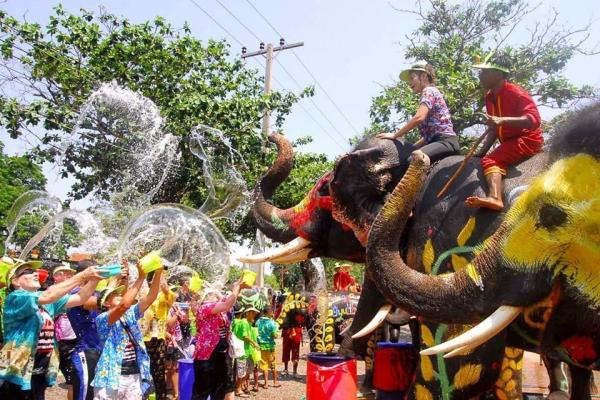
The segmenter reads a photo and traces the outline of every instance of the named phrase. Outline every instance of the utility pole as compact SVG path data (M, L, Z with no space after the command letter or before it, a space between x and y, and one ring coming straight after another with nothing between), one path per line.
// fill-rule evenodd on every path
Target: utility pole
M278 47L274 47L271 43L268 43L265 49L265 44L261 43L258 51L247 53L246 47L242 47L242 53L241 58L244 59L260 55L265 56L266 60L265 77L264 93L267 94L271 93L272 69L272 61L275 53L285 50L303 46L304 42L300 42L287 45L285 44L285 40L281 37ZM270 117L270 110L266 110L263 116L262 127L262 131L266 139L269 135Z

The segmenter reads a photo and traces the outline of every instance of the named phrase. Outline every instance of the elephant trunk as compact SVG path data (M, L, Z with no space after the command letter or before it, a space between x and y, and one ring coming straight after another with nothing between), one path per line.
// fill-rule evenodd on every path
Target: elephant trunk
M398 251L398 244L408 218L429 166L428 158L418 150L412 154L411 164L405 175L397 186L376 218L369 233L366 260L367 272L380 291L390 302L411 314L446 323L471 323L488 315L491 311L483 300L483 289L478 272L478 267L474 264L472 270L478 279L473 279L462 271L439 277L421 273L408 267L402 259Z
M294 230L289 226L294 214L293 208L285 209L280 209L269 203L278 186L287 178L293 166L293 148L289 141L283 136L277 133L273 133L269 135L269 141L276 144L278 151L278 156L275 162L261 179L258 185L257 192L257 196L252 211L253 220L258 228L268 237L274 240L282 243L286 243L296 238L297 236Z

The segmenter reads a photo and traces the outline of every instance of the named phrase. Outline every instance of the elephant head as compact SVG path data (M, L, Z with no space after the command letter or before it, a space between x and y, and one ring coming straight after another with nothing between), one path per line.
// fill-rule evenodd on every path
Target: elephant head
M412 159L410 167L377 216L369 233L366 258L368 274L381 292L389 301L413 314L430 320L448 323L475 323L488 316L487 320L468 332L441 345L423 351L423 355L451 351L447 356L467 353L490 338L513 321L523 309L550 295L557 288L561 298L555 301L572 304L571 314L598 325L597 307L600 303L600 276L597 265L600 258L600 134L600 104L580 111L557 132L550 148L547 166L515 201L496 232L482 244L477 255L465 268L457 272L436 276L425 274L408 267L398 252L398 244L407 219L428 167L424 158L417 151ZM598 333L591 333L596 347L600 347Z
M278 186L287 178L293 165L293 150L289 142L281 135L273 132L268 139L279 147L277 160L260 181L257 190L257 197L252 210L252 216L257 227L270 238L276 241L287 244L281 248L269 253L240 258L240 261L251 263L268 261L282 263L290 263L309 258L323 256L359 262L364 261L364 250L366 233L370 224L383 204L386 196L400 179L408 166L407 159L414 148L411 143L371 138L363 141L350 152L339 159L333 171L322 176L299 204L289 209L279 209L269 202Z

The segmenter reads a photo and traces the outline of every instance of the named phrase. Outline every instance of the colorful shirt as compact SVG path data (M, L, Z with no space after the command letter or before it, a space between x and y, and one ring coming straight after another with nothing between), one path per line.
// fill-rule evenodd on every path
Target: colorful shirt
M39 306L39 298L42 292L32 292L19 289L10 293L6 298L4 308L4 346L0 351L0 380L5 380L21 387L22 390L31 390L31 376L33 372L36 351L40 334L44 321L40 308L44 309L52 320L57 315L64 312L69 295L64 296L53 303ZM46 373L46 381L49 386L55 384L58 367L58 355L56 349L53 349Z
M426 118L419 126L419 132L421 136L425 141L426 145L437 139L442 135L456 135L453 129L453 125L448 107L440 91L434 86L429 86L424 88L421 94L420 103L426 105L429 110Z
M216 302L210 302L194 308L194 312L196 320L196 325L197 337L194 355L194 359L201 360L208 360L216 347L220 340L219 331L220 326L225 326L228 331L231 323L226 313L212 314L212 309L216 306Z
M261 350L275 350L275 338L279 329L279 325L273 319L264 316L260 318L256 323L258 330L258 341Z
M244 349L245 353L243 357L239 357L242 359L246 359L251 356L252 346L250 342L243 339L246 337L252 338L252 327L246 318L239 319L234 319L231 330L236 337L244 342Z
M57 316L54 321L55 325L55 332L57 341L66 340L72 340L76 339L76 335L71 325L68 317L66 313L64 313Z
M502 87L495 96L492 91L488 91L485 96L486 111L489 115L503 117L520 117L525 115L530 118L532 125L532 129L526 129L502 125L497 127L497 132L500 142L514 138L523 137L539 143L541 148L543 141L542 132L540 127L541 123L541 118L537 106L532 98L526 90L515 84L505 81Z
M121 373L122 363L124 356L126 346L130 340L130 336L127 331L126 326L129 331L135 343L137 361L142 381L142 392L145 392L149 387L149 382L151 381L149 357L143 342L142 335L138 325L138 321L143 315L140 310L138 303L126 311L119 321L109 325L108 318L108 312L101 313L96 319L96 324L101 344L103 347L102 353L98 361L95 376L91 386L107 388L114 390L118 390Z
M166 339L166 343L167 347L176 347L178 343L182 341L183 337L180 325L179 316L176 321L171 327L167 326L168 339ZM179 310L173 306L169 311L168 319L169 319L176 315Z
M166 295L161 291L158 297L146 311L143 317L140 321L140 328L143 333L143 337L144 341L149 341L153 338L164 339L166 335L168 314L175 300L176 294L170 291Z

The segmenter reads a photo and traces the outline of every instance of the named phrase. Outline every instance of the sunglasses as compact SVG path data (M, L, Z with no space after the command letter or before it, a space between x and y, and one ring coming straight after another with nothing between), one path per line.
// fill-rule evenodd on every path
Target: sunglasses
M17 273L16 276L17 278L22 276L25 275L32 274L36 272L37 271L31 268L25 268Z

